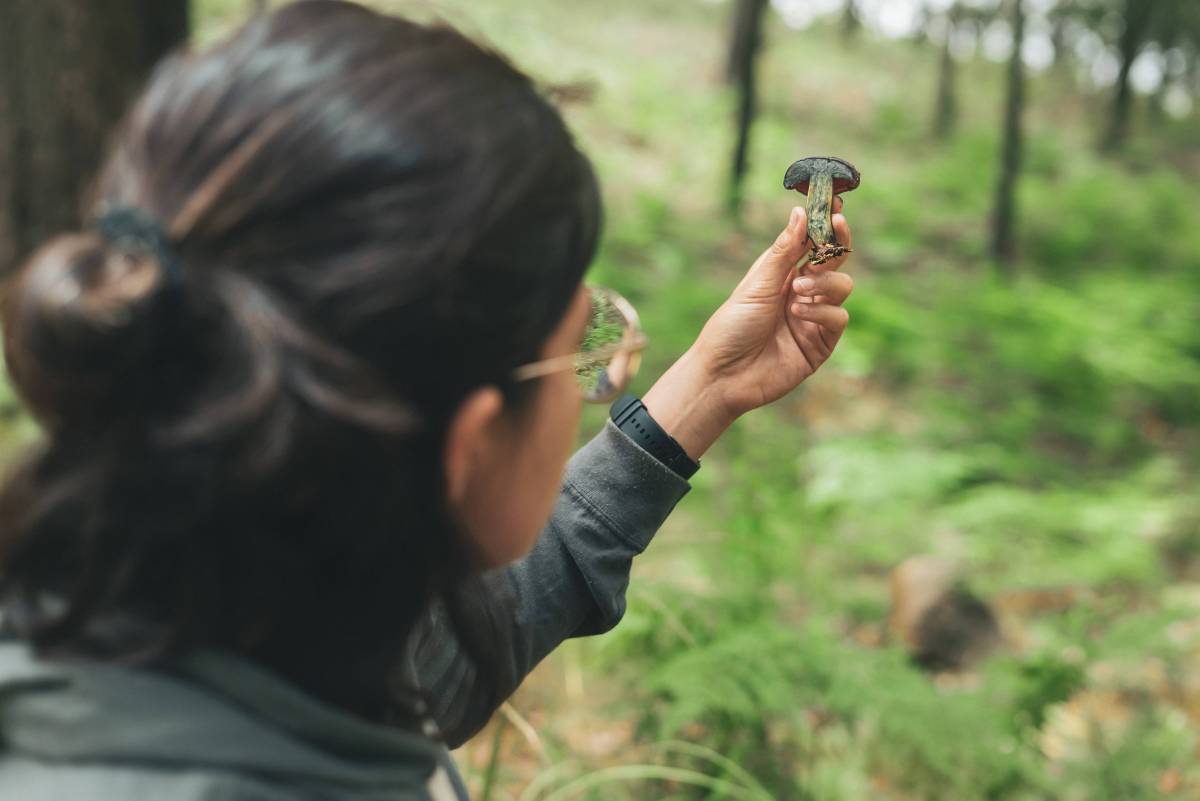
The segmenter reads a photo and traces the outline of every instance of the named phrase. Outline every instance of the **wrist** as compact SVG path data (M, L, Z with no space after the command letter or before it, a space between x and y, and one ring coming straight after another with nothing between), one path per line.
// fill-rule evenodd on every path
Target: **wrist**
M719 384L703 366L693 351L689 350L664 373L642 399L645 406L656 422L683 447L691 459L697 461L739 415L726 402Z

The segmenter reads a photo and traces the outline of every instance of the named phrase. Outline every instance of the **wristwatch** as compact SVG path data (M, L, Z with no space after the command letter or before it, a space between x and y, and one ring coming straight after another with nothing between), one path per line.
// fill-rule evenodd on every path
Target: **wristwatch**
M682 478L689 479L698 471L700 464L692 459L677 441L673 438L653 419L640 399L631 395L623 395L612 405L610 413L613 423L643 449Z

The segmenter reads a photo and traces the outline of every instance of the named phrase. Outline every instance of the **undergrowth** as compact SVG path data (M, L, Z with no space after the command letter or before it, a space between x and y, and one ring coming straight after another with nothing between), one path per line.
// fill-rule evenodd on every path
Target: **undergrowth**
M998 267L985 254L995 174L1002 69L980 59L961 67L963 126L947 143L927 139L936 54L931 48L871 39L845 46L828 26L797 33L771 21L744 213L737 223L721 216L733 101L721 84L726 5L696 2L482 0L477 3L424 3L501 47L544 82L590 86L592 98L565 111L602 177L608 213L605 241L590 278L619 289L638 305L651 342L640 390L681 351L798 201L779 187L784 168L798 156L828 152L851 159L863 172L863 187L845 200L855 237L852 325L831 364L791 398L742 421L705 459L678 525L644 557L630 590L629 615L616 632L595 642L575 643L592 680L620 690L598 717L636 720L630 740L609 760L572 759L559 742L556 760L510 794L530 799L955 799L1130 799L1200 796L1196 725L1200 715L1200 514L1196 508L1200 415L1200 182L1178 164L1198 164L1196 117L1172 124L1169 134L1141 129L1127 158L1101 159L1089 147L1101 96L1032 75L1025 172L1019 184L1018 262ZM919 671L883 636L889 568L910 555L931 552L956 558L984 596L1062 590L1071 601L1006 617L1008 645L969 677L935 679Z

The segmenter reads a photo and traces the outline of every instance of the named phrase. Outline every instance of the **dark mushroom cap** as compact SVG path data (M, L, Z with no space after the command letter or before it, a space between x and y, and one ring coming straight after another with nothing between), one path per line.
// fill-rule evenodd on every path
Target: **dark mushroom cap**
M785 175L784 184L785 189L794 189L807 196L810 181L813 175L823 172L830 172L833 177L833 191L835 195L854 190L859 186L861 176L857 169L847 161L834 157L809 157L794 162L788 169Z

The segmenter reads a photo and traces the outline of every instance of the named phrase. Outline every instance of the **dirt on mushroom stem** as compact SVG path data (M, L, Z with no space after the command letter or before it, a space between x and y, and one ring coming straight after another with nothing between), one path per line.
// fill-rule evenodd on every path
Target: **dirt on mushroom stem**
M817 172L810 178L806 207L808 223L808 233L813 245L810 263L820 264L850 251L838 242L832 225L833 177L829 172Z

